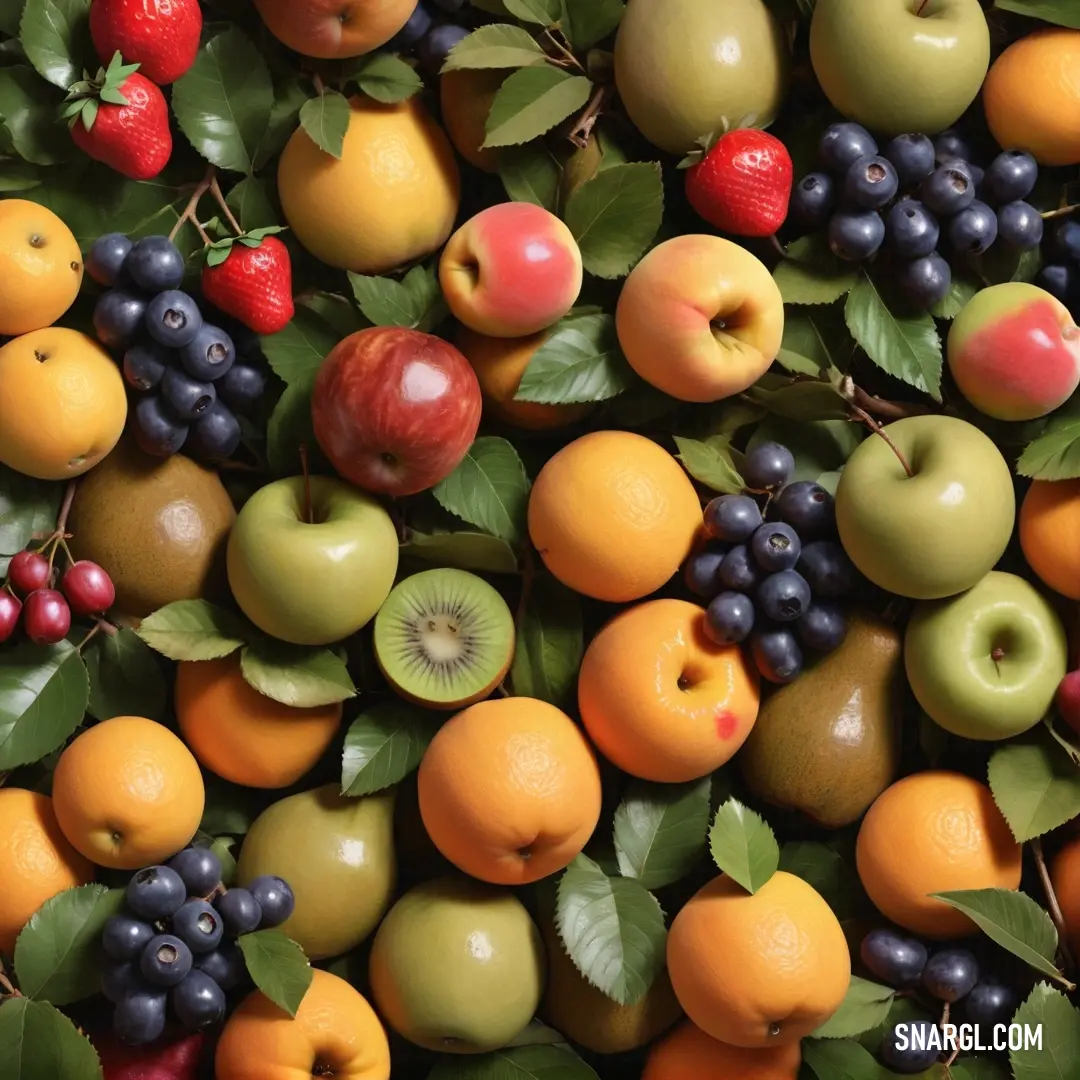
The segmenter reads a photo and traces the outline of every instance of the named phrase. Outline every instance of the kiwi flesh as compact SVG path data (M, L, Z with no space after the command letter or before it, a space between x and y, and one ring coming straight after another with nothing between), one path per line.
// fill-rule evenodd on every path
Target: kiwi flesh
M455 709L485 699L503 679L512 661L515 644L514 619L505 601L493 587L475 574L452 568L440 568L417 573L397 583L382 606L374 621L374 648L377 661L385 677L404 698L437 709Z

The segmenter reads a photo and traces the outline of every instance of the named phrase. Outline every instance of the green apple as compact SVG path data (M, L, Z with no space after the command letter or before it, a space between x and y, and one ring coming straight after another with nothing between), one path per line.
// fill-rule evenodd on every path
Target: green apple
M990 32L979 0L817 0L810 28L810 55L819 83L834 107L844 116L886 136L909 133L935 134L953 125L977 97L988 70L990 58Z
M871 434L856 449L843 469L836 492L836 516L841 542L858 569L875 584L892 593L916 599L936 599L960 593L974 586L998 562L1011 537L1015 516L1015 495L1010 468L992 441L975 426L950 416L930 415L902 419L883 427L884 436Z
M304 478L295 477L274 482L257 491L243 506L229 536L226 561L229 583L239 607L258 628L275 638L298 645L327 645L350 636L371 621L393 586L398 564L398 535L386 510L371 496L331 477L310 478L310 514L306 505Z
M910 687L925 712L944 729L965 739L989 741L1011 738L1035 726L1051 708L1057 688L1067 670L1067 643L1064 627L1050 603L1026 580L1010 573L990 572L970 590L955 597L919 603L905 633L905 666Z

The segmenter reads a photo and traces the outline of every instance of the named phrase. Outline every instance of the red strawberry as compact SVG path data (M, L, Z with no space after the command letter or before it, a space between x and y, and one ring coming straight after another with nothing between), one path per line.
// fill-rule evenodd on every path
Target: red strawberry
M294 316L290 257L284 244L268 232L277 230L260 229L210 249L201 278L202 291L207 300L257 333L266 335L280 332Z
M686 194L691 205L700 216L720 230L737 236L758 237L773 235L786 219L793 180L793 164L786 147L775 136L757 129L735 129L723 135L698 163L688 169L686 179Z
M95 48L102 62L106 63L119 51L127 61L139 64L141 75L159 85L167 85L182 76L193 64L198 50L203 21L199 0L92 0L89 16L90 31Z

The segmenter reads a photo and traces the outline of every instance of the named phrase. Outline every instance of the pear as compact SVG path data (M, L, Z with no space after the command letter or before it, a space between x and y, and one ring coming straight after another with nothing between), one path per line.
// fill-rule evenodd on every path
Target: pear
M764 701L752 731L736 756L748 787L761 799L778 806L798 810L826 828L836 829L856 821L896 776L899 762L899 735L903 673L901 636L894 627L869 614L851 613L846 637L839 647Z
M343 797L335 783L290 796L271 805L254 821L243 842L237 869L237 881L242 887L263 874L283 877L295 892L295 911L280 929L299 944L312 960L337 956L356 947L372 933L389 906L396 883L396 860L393 842L394 789L358 798Z

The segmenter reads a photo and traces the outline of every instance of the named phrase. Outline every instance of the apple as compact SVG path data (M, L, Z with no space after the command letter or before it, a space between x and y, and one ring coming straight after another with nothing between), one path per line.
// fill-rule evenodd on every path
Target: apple
M990 33L980 0L818 0L811 22L809 55L820 85L834 107L847 118L885 135L912 133L936 134L954 124L978 96L990 62Z
M398 564L398 535L389 514L373 497L331 477L293 477L271 483L255 492L243 506L228 538L226 557L228 580L234 596L243 613L266 634L292 644L312 646L332 644L353 634L373 618L393 586Z
M206 1039L202 1032L190 1034L171 1042L157 1042L149 1046L131 1047L111 1032L102 1032L91 1040L102 1064L103 1080L197 1080Z
M842 544L859 571L886 591L915 599L937 599L965 591L975 585L998 562L1011 537L1016 511L1012 472L996 446L981 430L964 421L944 415L903 418L882 428L885 436L870 435L858 446L843 469L836 492L836 520ZM909 477L897 450L912 471Z
M1080 734L1080 669L1069 672L1063 677L1056 691L1055 702L1060 717L1076 732Z
M780 291L765 265L742 246L716 236L688 234L669 239L651 250L632 270L620 293L616 314L617 337L628 362L642 378L670 396L689 402L712 402L744 392L767 370L779 351L784 329L784 309Z
M284 44L305 56L327 59L347 58L367 53L385 44L403 28L416 8L416 0L304 0L303 4L289 0L254 0L255 6L270 32Z
M474 370L460 351L448 342L428 333L393 327L378 327L359 331L345 338L327 355L316 376L312 400L312 417L316 440L337 471L347 480L368 491L396 497L414 494L430 488L454 471L475 438L482 411L482 393Z
M1027 580L1012 574L992 571L966 592L949 598L918 603L906 631L904 652L906 671L911 690L926 713L945 730L966 739L986 741L1006 739L1021 734L1040 722L1054 702L1055 694L1068 668L1065 629L1051 605Z

